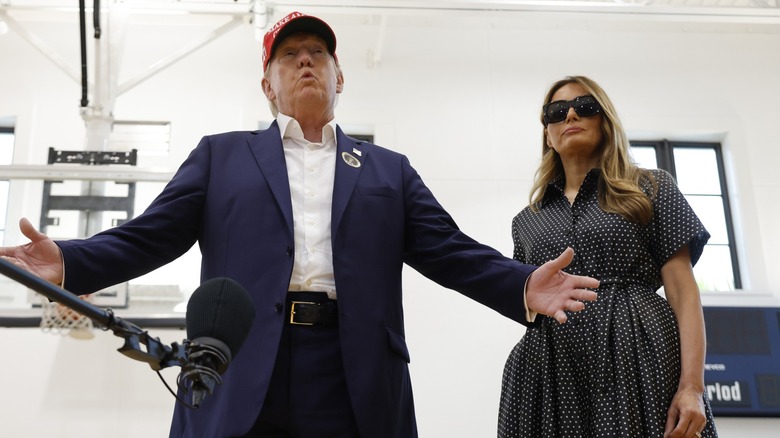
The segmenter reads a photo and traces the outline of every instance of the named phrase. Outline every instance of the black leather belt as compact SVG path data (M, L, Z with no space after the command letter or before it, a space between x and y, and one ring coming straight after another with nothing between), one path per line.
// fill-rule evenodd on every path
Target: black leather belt
M337 300L332 300L327 298L327 294L323 292L288 292L287 301L287 313L288 317L287 322L292 325L323 326L334 326L338 325L338 315Z

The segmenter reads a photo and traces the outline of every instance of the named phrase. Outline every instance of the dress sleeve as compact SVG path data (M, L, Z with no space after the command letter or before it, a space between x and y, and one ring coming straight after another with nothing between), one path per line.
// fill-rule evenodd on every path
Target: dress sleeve
M652 174L655 179L656 194L653 198L654 217L651 221L651 234L650 239L651 253L661 267L680 249L687 244L689 248L691 259L691 264L695 265L699 259L710 235L679 189L671 174L663 170L652 170Z

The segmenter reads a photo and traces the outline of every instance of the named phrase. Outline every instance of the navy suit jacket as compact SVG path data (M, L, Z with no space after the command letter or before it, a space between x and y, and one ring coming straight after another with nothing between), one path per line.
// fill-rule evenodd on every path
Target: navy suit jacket
M243 285L254 302L256 317L245 342L225 373L222 385L195 411L177 404L170 433L171 437L225 437L246 434L260 412L272 372L285 316L283 311L294 260L293 219L289 185L279 128L275 122L265 131L233 132L204 137L164 189L143 214L124 224L86 239L59 241L67 273L65 288L75 293L87 293L140 276L179 257L197 242L202 254L201 281L216 277L228 277ZM376 438L405 438L417 436L408 365L410 357L406 344L402 303L402 265L406 263L440 285L455 290L525 325L524 284L534 267L514 261L464 235L422 181L405 156L349 137L337 128L337 155L332 210L332 238L333 264L338 301L340 339L350 396L361 436ZM360 167L350 167L341 157L344 151L359 159Z

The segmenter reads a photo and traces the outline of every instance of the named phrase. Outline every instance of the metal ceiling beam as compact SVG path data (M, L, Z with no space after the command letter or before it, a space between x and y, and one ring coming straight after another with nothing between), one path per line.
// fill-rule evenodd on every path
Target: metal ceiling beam
M379 25L377 42L374 50L369 50L368 57L368 67L371 69L378 67L381 62L384 45L385 38L387 30L388 19L387 15L381 15L380 20L380 25Z
M209 33L202 38L182 48L178 51L163 59L149 66L145 71L133 78L120 85L117 90L117 96L121 95L165 69L196 51L207 44L219 38L234 29L243 24L245 20L240 16L235 16L233 19Z
M699 16L776 17L780 16L777 5L780 0L743 0L744 6L728 5L702 6L700 1L691 2L691 5L666 3L658 0L461 0L311 0L302 2L291 0L267 1L268 8L275 9L282 8L286 10L304 10L311 13L378 14L401 14L468 13L502 14L509 12L581 12L614 14L686 16ZM775 2L774 7L768 2Z
M780 7L780 1L776 0L774 0L774 5L770 4L767 0L751 0L751 2L755 7L764 8L772 8L772 7L776 8Z
M311 13L352 14L398 14L457 13L461 12L493 14L511 12L582 12L612 14L642 14L672 16L732 17L750 17L763 18L780 16L780 0L736 0L731 5L703 6L697 1L690 5L665 3L661 0L462 0L310 0L306 1L276 0L264 2L270 12L276 9L291 10L304 10ZM195 0L162 1L146 0L111 0L122 3L136 13L195 14L224 14L228 15L251 14L255 0L215 0L209 1ZM75 6L63 6L62 0L0 0L0 10L26 10L77 11Z
M23 39L29 43L37 50L64 72L65 74L77 83L81 82L81 76L79 72L67 63L67 61L54 50L35 35L25 28L12 17L7 14L1 7L0 10L0 20L4 21L9 26L7 27L16 33Z

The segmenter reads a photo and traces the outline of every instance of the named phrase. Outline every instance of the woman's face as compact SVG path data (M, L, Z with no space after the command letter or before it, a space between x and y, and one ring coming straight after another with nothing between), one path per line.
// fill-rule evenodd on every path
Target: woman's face
M577 114L573 107L569 107L566 117L563 121L556 123L549 123L545 128L547 141L547 145L556 151L563 161L586 161L594 165L598 164L598 153L603 140L601 125L603 116L601 113L588 117L582 117ZM552 102L559 101L569 101L589 94L579 83L569 83L557 90L552 97Z

